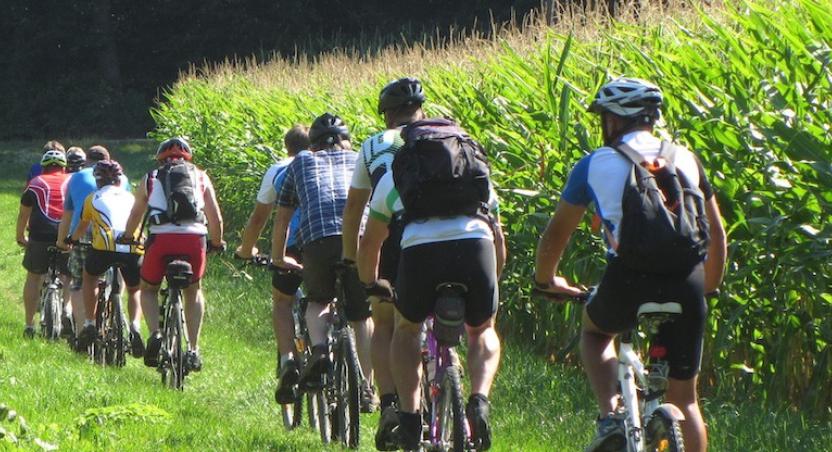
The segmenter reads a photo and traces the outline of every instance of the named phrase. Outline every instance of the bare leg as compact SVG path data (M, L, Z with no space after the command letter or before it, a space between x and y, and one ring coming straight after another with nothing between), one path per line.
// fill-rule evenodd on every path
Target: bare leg
M364 377L367 381L372 382L373 378L373 365L371 357L371 346L374 327L373 319L371 317L362 321L350 322L355 332L356 342L356 347L359 361Z
M83 272L82 283L82 288L81 290L83 295L84 305L85 320L93 322L95 321L96 309L96 292L98 281L98 276L90 274L86 270Z
M75 334L80 333L81 328L86 317L86 311L84 297L82 289L70 290L70 299L72 306L72 313L76 329Z
M292 314L292 304L295 300L295 295L287 295L273 288L272 291L272 324L279 356L284 356L294 352L294 320Z
M27 272L26 280L24 284L23 297L24 299L25 321L26 326L33 326L39 300L42 280L42 276L31 272Z
M495 323L495 317L493 317L478 327L466 326L468 341L468 365L471 382L471 393L488 396L499 366L501 346L499 338L494 327Z
M318 345L325 344L327 337L327 320L329 316L330 303L309 302L307 306L305 318L311 341L313 346Z
M381 395L390 394L394 394L396 391L392 374L390 354L394 330L394 307L392 303L379 303L373 303L372 311L374 326L371 344L372 362L375 379Z
M685 416L685 421L681 422L681 426L686 450L693 452L704 452L707 448L707 435L706 428L698 402L697 389L696 391L698 377L687 380L679 380L670 378L666 395L666 401L675 405L680 408Z
M199 339L202 321L204 315L205 305L205 301L201 289L200 281L196 281L189 286L184 290L184 305L185 317L187 325L187 333L189 342L190 350L199 351Z
M158 297L159 285L152 285L142 280L140 294L142 309L148 329L151 335L154 333L159 331L159 312Z
M583 323L580 346L582 361L590 383L591 388L596 397L599 408L599 412L601 416L614 411L617 398L616 382L617 358L614 346L613 337L601 331L589 318L584 309L583 318Z
M140 299L139 285L131 287L127 287L127 307L130 320L130 327L132 332L133 325L138 325L142 316L142 309Z
M399 317L393 337L391 349L391 353L396 357L393 361L392 374L399 397L400 411L406 413L416 413L420 407L420 389L419 384L421 376L421 346L420 341L421 323L414 323Z

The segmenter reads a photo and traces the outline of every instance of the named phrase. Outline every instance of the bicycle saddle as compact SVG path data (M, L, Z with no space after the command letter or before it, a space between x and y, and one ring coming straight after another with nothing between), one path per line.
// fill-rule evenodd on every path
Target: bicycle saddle
M656 327L660 324L673 320L682 313L682 308L680 304L676 302L667 302L663 303L653 302L649 302L640 306L637 313L638 317L649 322Z

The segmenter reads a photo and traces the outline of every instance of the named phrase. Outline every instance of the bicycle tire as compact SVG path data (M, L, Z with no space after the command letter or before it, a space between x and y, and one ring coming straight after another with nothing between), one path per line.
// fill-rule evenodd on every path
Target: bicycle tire
M99 298L96 303L96 320L95 324L96 328L96 337L92 342L90 349L91 357L95 364L102 365L102 366L107 364L106 348L104 342L107 329L108 316L106 298L102 299L104 294L104 290L99 290Z
M437 434L440 444L440 451L464 452L466 444L466 420L464 410L461 379L457 367L448 367L441 381L440 390L437 400Z
M679 422L660 409L653 412L647 421L645 429L646 450L649 452L685 452L683 436Z
M162 367L162 380L164 385L172 389L183 390L184 386L184 356L182 342L182 321L178 298L182 295L176 290L169 292L170 299L166 305L167 309L166 314L162 356L160 363Z
M125 322L119 298L114 298L111 302L112 313L111 318L110 339L108 345L112 351L113 357L113 364L119 367L124 367L126 363L126 354L127 342L125 339Z
M41 325L43 337L49 340L55 340L60 337L62 326L61 320L62 310L62 300L58 288L50 284L47 288L44 296L42 312L42 321Z
M423 440L430 442L432 442L432 433L431 426L433 425L434 401L431 392L431 382L428 377L428 372L427 365L424 361L422 364L422 374L420 380L420 396L422 420L423 425L429 427L423 431Z
M329 444L332 439L332 425L330 421L330 409L325 390L323 390L314 393L316 409L318 430L321 440L323 444Z
M356 347L354 333L351 328L345 328L340 331L339 349L336 358L335 388L337 396L336 409L338 436L343 445L352 448L357 448L360 440L360 392L361 388L360 367Z
M319 432L320 428L318 421L318 412L317 397L317 393L311 392L312 393L307 393L305 397L307 406L307 414L308 422L313 431Z

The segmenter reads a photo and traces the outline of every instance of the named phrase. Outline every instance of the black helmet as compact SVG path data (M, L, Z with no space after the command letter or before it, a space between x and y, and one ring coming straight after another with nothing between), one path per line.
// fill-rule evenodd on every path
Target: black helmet
M389 82L381 91L379 96L378 113L382 114L386 111L391 109L409 105L421 105L425 100L425 96L420 81L412 77L407 77Z
M349 131L345 123L337 116L327 112L316 118L310 127L308 135L311 144L320 145L327 145L336 143L336 139L345 140L349 140L350 136Z
M101 186L114 184L119 180L123 173L122 168L118 162L113 160L103 160L96 163L93 170L93 174L96 181Z

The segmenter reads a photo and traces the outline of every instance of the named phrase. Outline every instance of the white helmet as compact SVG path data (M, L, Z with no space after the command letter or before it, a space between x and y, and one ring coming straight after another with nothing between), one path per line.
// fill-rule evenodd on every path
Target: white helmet
M656 118L663 102L663 98L660 89L655 85L642 79L620 77L602 86L589 107L589 111L595 113L609 112L622 117L633 117L643 115L649 115Z

